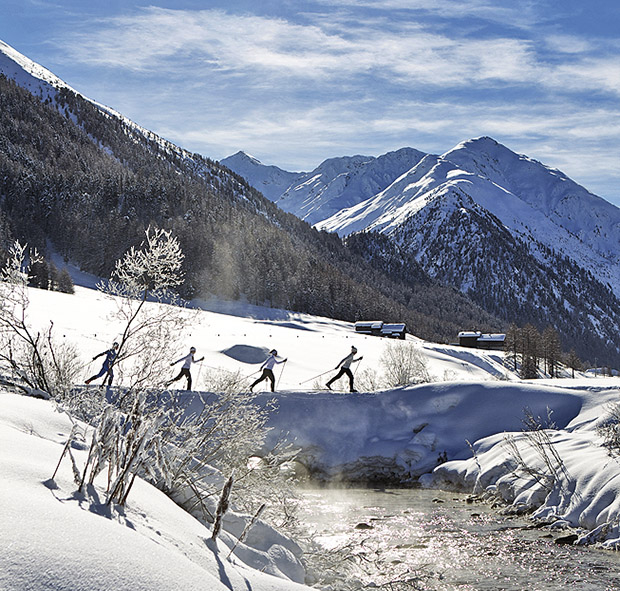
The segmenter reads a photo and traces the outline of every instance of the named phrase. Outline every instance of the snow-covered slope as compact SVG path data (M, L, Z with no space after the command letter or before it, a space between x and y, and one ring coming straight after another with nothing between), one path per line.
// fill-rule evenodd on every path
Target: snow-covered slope
M413 162L382 189L372 172L384 158L392 163L397 152L361 164L354 159L331 159L321 166L342 166L347 162L352 170L346 174L328 175L317 169L301 184L286 191L277 204L304 217L318 228L344 236L367 230L382 232L404 252L416 259L428 275L463 292L492 314L521 326L530 322L542 329L549 324L559 330L564 348L574 347L583 359L603 358L616 365L620 348L620 303L615 294L620 293L620 209L587 191L561 172L511 150L487 136L463 142L442 155L411 153L399 163ZM598 344L589 335L598 335ZM392 173L400 169L390 164Z
M264 569L280 576L275 576L247 566L237 556L227 557L237 538L225 530L216 542L211 541L211 530L183 510L161 492L140 479L135 481L130 502L124 508L107 506L98 483L83 494L77 492L70 461L66 457L55 478L51 478L73 426L71 419L66 414L57 412L52 402L28 398L0 390L0 473L0 536L5 543L0 558L0 588L5 591L64 589L75 591L109 590L120 591L186 591L206 589L210 591L301 591L309 588L284 577L278 565L286 572L289 551L283 547L273 549ZM86 447L72 452L81 467L87 452ZM241 544L237 553L246 556L259 553ZM273 530L271 542L283 538Z
M387 341L356 335L349 324L279 311L236 306L233 311L201 312L187 337L209 365L249 371L257 368L255 354L276 345L290 359L280 377L284 389L276 393L278 404L271 417L272 437L286 436L303 449L304 457L333 475L341 472L349 476L417 476L425 472L424 482L459 487L482 494L501 496L518 511L533 510L538 517L559 527L579 527L583 541L603 541L612 548L619 545L620 472L602 444L595 427L604 421L609 404L618 400L618 378L567 379L528 383L492 379L501 363L501 355L413 341L407 344L420 347L437 374L441 367L462 379L369 393L314 392L305 385L318 371L330 371L342 351L355 342L369 367L375 364ZM232 521L215 544L210 541L210 529L179 508L159 491L138 479L125 508L106 507L97 484L85 494L77 494L71 464L67 457L52 481L51 477L73 424L66 414L56 412L53 403L0 391L0 537L8 541L0 555L0 587L8 591L62 589L81 591L104 589L147 591L183 589L294 591L307 588L285 576L294 562L277 533L262 526L258 541L275 549L263 553L264 567L251 568L240 557L258 557L249 540L231 557L228 552L236 540ZM108 315L114 304L90 289L78 288L75 296L30 289L29 317L33 327L54 325L55 332L69 343L78 345L86 363L116 335ZM534 416L555 421L546 430L522 433L524 407ZM524 460L535 472L518 465L506 442L512 436ZM88 446L74 445L73 453L80 467ZM428 475L444 453L448 460ZM472 459L468 441L477 452ZM268 392L258 402L272 399Z
M43 100L57 106L58 92L64 89L85 99L107 115L123 123L127 133L133 133L155 143L162 151L175 156L185 161L191 161L197 173L205 173L206 168L204 159L196 158L195 155L150 131L142 127L112 108L102 104L78 92L57 76L42 66L34 62L4 42L0 40L0 73Z
M0 73L10 79L15 80L17 84L27 89L33 94L42 97L44 100L48 98L53 99L56 95L57 89L66 88L73 90L63 81L51 72L23 55L7 44L0 40Z
M578 265L591 271L601 281L608 282L615 288L620 288L620 209L591 193L561 173L525 156L516 154L490 138L485 137L463 143L441 156L428 156L382 192L355 206L339 212L319 223L318 227L344 235L366 229L392 233L412 216L437 199L458 190L494 216L514 234L527 242L532 239L575 261Z

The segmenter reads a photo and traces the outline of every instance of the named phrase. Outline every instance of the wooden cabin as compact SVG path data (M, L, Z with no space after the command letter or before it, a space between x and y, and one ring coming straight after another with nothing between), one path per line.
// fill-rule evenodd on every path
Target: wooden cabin
M385 323L382 321L360 321L355 323L355 329L356 333L393 338L397 338L403 340L406 338L407 328L405 323Z
M483 333L479 331L463 331L458 334L459 344L460 346L473 348L493 350L503 350L505 342L506 335L502 333Z

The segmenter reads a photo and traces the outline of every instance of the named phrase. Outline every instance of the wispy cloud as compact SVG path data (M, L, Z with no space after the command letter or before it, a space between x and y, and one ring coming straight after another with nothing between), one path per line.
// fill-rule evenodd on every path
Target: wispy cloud
M494 22L504 24L509 23L514 28L528 28L538 21L539 10L536 4L526 0L508 2L504 3L490 0L469 0L465 2L461 0L444 0L440 2L436 0L317 0L318 4L330 7L336 6L353 10L363 8L378 11L401 11L411 13L421 13L451 20L476 18L488 22Z
M298 24L279 18L232 14L217 10L187 11L151 7L130 15L99 21L98 27L68 39L73 59L93 65L127 69L149 73L168 73L173 76L180 70L195 72L196 76L223 74L275 80L322 80L326 83L348 83L360 76L374 76L378 86L393 84L414 88L420 84L453 88L477 84L527 84L548 86L556 89L585 90L595 84L602 90L620 94L617 55L595 59L581 59L577 56L559 65L543 60L533 40L495 36L489 38L449 36L412 22L392 23L389 27L371 26L368 20L360 19L355 29L349 22L345 28L322 28L315 24ZM568 43L556 38L547 45L565 47ZM486 3L474 3L481 11Z
M120 16L83 22L83 27L64 35L61 43L75 62L99 70L114 72L130 82L114 91L140 115L139 122L192 149L217 158L244 148L280 166L302 169L330 156L355 152L375 153L408 145L431 151L444 151L469 136L492 135L516 149L539 148L531 154L540 159L551 155L551 165L571 164L572 170L587 171L579 162L592 161L589 155L597 153L602 163L618 135L617 102L620 93L620 49L612 40L563 32L553 25L541 25L541 3L443 0L319 0L305 4L303 13L234 12L234 1L230 9L183 10L153 7L136 9ZM573 158L562 148L569 140L589 145L587 157Z

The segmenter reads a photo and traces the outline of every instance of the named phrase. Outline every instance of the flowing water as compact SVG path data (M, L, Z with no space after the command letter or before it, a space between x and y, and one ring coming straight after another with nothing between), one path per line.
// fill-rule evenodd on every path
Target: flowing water
M370 489L328 489L301 490L300 519L318 546L318 554L323 556L319 569L324 576L321 586L332 590L376 588L398 591L409 589L460 591L559 591L570 590L605 591L620 590L620 553L556 544L555 539L569 533L537 528L525 518L499 515L485 504L471 504L465 495L419 489L374 490Z

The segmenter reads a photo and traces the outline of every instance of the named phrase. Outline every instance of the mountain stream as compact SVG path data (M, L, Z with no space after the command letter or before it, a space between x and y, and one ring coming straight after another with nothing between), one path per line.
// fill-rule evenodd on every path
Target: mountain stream
M535 527L527 518L500 515L486 504L472 503L465 494L419 489L398 489L388 490L327 488L300 490L299 516L302 526L314 541L316 556L320 556L320 562L309 561L318 575L316 583L320 588L336 591L369 589L402 590L476 591L481 590L504 591L607 591L620 590L620 553L558 544L556 540L570 533Z

